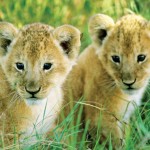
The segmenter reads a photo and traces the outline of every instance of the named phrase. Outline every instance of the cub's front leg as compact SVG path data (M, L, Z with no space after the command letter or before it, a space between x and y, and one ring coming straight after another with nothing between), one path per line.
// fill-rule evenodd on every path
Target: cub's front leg
M105 141L107 141L107 145L109 148L109 141L111 141L114 148L118 150L120 148L123 146L123 142L124 132L123 125L114 115L107 113L103 111L97 111L97 113L94 113L94 114L90 122L89 133L91 137L93 143L92 143L93 145L96 141L94 143L94 139L99 139L99 142L100 144L104 142ZM91 118L87 113L86 120L87 121L89 117Z

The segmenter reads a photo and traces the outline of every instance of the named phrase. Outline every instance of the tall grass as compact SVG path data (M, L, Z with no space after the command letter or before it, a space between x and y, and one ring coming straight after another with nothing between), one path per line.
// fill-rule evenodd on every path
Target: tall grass
M104 13L111 16L115 20L121 16L128 11L132 11L143 16L148 19L150 19L150 10L149 8L150 4L150 0L106 0L67 0L33 0L35 1L27 0L0 0L0 20L11 22L19 28L26 24L34 22L42 22L50 25L55 27L64 24L71 24L75 26L80 29L83 34L82 42L81 51L83 51L85 47L91 43L91 40L88 33L88 29L87 24L90 16L97 13ZM87 149L87 146L91 144L87 137L88 128L90 122L87 122L84 128L82 128L82 124L80 124L81 114L84 106L79 103L75 105L75 106L67 117L54 129L52 134L48 138L44 140L39 136L39 143L25 149L52 149L56 150L67 149L72 150L77 149L82 150ZM150 148L150 93L148 88L145 96L143 99L143 103L141 107L136 109L136 111L132 118L132 120L129 128L126 132L126 137L125 141L126 145L124 149L127 150L149 150ZM106 143L100 145L97 141L101 138L99 133L97 130L96 139L94 145L94 150L103 150ZM74 113L79 106L79 112L76 126L74 123ZM109 143L108 149L111 150L113 149L111 143L111 135L107 142ZM15 146L7 147L7 145L3 145L5 149L15 149ZM78 141L78 136L82 131L82 136Z
M81 30L84 34L82 41L82 45L81 50L82 50L91 42L90 38L88 34L87 23L90 17L94 14L99 13L103 13L107 14L111 16L116 20L119 17L123 15L127 8L133 11L142 15L148 19L150 18L149 13L150 15L150 9L147 7L150 5L150 1L148 0L142 0L142 2L139 0L106 0L108 1L102 0L60 0L33 0L35 1L29 0L18 0L20 1L12 0L0 0L0 19L3 20L10 22L14 24L18 27L34 22L43 22L55 27L64 24L71 24L75 26Z

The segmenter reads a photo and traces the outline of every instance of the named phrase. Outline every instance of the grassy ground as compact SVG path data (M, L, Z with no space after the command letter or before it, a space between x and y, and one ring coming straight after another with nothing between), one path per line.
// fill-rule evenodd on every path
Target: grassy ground
M150 10L149 8L150 4L150 0L103 0L60 0L33 0L35 1L27 0L22 0L18 1L14 0L0 0L0 19L10 22L14 24L18 27L34 22L41 22L46 23L52 26L59 26L63 24L71 24L79 28L84 35L82 41L81 52L91 42L90 38L88 34L87 23L90 16L97 13L104 13L112 16L115 20L126 12L130 10L143 16L147 19L150 19ZM79 124L75 126L73 124L73 113L78 105L78 103L75 107L65 120L60 124L56 128L53 132L54 134L47 140L42 141L39 135L39 145L26 149L52 149L56 150L67 149L71 149L73 150L77 148L80 150L88 149L86 148L87 142L86 134L88 127L89 123L88 121L85 128L82 132L84 133L80 141L77 141L77 135L80 131ZM149 97L150 99L149 89L147 89L147 92L144 97L142 107L137 109L134 116L132 118L130 129L127 133L126 140L126 145L125 150L150 150L150 104ZM96 137L94 150L103 150L105 143L100 146L97 142L100 137L97 133ZM111 139L112 138L108 139L109 145L109 150L112 150ZM81 107L78 120L80 120L81 115L82 111L82 105ZM64 129L60 133L60 128ZM4 146L6 149L11 147ZM14 149L13 146L11 148Z

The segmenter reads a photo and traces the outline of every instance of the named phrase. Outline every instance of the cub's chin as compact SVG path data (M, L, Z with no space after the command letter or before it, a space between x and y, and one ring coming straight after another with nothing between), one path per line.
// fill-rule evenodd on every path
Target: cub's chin
M29 99L25 99L25 103L29 106L38 105L42 105L46 104L47 98L43 99L33 98L27 98Z
M137 95L143 93L143 91L144 91L146 87L142 87L140 88L132 88L122 89L122 90L125 94L133 96L131 95Z
M130 88L132 89L123 89L123 92L128 95L133 95L137 94L140 90L141 89L136 89Z

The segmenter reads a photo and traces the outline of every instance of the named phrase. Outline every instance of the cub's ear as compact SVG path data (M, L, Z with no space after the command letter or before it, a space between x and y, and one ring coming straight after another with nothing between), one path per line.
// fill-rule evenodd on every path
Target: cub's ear
M13 40L17 33L18 32L16 28L11 24L7 22L0 22L0 56L6 55L5 54L7 51L7 49Z
M93 16L92 16L89 21L89 32L91 36L94 43L95 44L97 45L95 46L101 46L104 39L107 37L108 33L113 26L114 26L114 22L113 19L106 15L102 14L97 14Z
M55 30L54 28L53 35L56 40L57 40L59 44L62 48L65 54L71 59L75 59L78 55L81 43L80 40L81 33L80 32L78 29L70 25L64 25L59 27L58 26Z

